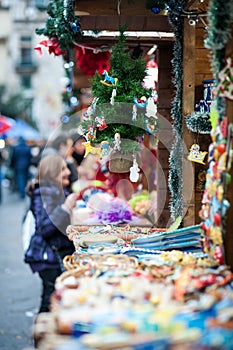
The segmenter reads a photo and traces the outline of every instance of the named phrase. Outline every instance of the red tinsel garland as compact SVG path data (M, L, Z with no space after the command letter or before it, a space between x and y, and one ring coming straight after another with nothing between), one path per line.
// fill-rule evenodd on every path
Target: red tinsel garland
M110 68L110 52L108 51L103 51L95 53L94 50L96 48L76 47L76 55L77 65L79 69L81 69L84 74L90 77L94 75L96 71L100 74L102 74L104 70L109 70Z

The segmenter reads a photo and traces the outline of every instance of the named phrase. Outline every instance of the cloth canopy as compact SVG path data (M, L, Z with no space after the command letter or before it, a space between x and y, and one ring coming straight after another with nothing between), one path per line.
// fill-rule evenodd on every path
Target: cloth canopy
M30 140L37 141L42 139L42 138L39 132L25 121L20 119L16 119L15 122L15 123L10 130L9 130L5 133L7 138L13 139L17 139L21 137L25 139L26 140Z

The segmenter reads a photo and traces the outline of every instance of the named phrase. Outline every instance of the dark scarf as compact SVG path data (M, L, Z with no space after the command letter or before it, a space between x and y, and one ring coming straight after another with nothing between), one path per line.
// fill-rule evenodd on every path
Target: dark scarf
M80 165L84 158L84 155L81 155L75 151L72 153L72 156L75 160L77 163L77 165Z

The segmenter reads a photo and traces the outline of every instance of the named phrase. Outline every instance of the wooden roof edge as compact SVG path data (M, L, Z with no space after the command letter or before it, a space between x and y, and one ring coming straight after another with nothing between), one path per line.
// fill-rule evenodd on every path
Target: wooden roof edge
M167 16L158 15L153 17L143 16L125 16L107 16L103 18L102 16L79 16L81 28L83 30L91 30L95 31L108 30L119 30L120 27L126 24L128 31L154 31L169 32L173 32L172 27L168 20Z

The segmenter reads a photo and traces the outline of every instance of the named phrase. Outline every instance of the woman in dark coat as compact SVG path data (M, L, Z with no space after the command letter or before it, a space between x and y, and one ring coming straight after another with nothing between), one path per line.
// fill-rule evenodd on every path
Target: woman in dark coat
M31 239L29 247L25 255L25 262L29 263L33 272L38 272L43 284L41 303L39 312L48 312L50 305L50 298L54 288L55 280L62 273L61 264L62 260L65 256L73 253L75 249L73 243L68 238L65 233L67 227L70 223L70 216L71 210L76 206L76 194L71 194L65 189L69 187L69 178L70 172L64 159L58 155L45 156L40 162L37 177L38 181L32 193L30 208L35 216L36 224L36 233Z

